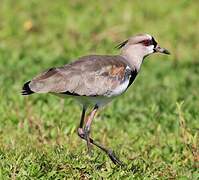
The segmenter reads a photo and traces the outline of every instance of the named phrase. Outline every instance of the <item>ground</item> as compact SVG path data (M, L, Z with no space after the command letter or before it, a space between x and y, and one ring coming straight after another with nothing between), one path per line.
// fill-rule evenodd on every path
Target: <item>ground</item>
M199 5L197 1L175 0L161 1L157 0L151 1L146 0L122 1L85 1L75 0L71 1L23 0L18 1L8 0L1 0L0 13L0 143L0 179L101 179L199 179L199 173L199 88L199 38L198 34L199 24L198 17ZM94 54L119 54L118 50L113 47L130 36L142 32L152 34L161 45L171 51L170 56L156 54L146 58L139 75L134 83L125 94L115 100L98 113L92 127L92 136L107 147L111 147L126 165L125 167L116 167L103 152L93 147L93 157L88 156L85 142L81 141L76 133L79 122L81 109L76 102L70 99L60 99L52 95L34 95L26 97L20 95L22 84L42 71L51 67L58 66L68 63L83 55Z

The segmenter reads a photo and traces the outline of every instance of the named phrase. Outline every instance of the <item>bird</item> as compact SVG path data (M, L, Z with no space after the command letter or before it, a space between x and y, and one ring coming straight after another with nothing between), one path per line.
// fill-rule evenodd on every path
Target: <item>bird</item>
M82 107L82 111L79 126L77 129L77 133L80 138L86 141L88 152L89 155L91 152L91 146L94 145L106 153L112 162L117 165L122 165L123 163L115 154L113 150L105 147L97 142L92 138L90 137L91 125L94 118L99 109L100 109L117 97L126 92L128 88L132 85L140 70L145 58L151 54L157 53L170 54L170 52L165 48L160 47L153 36L145 33L142 33L128 38L128 39L118 44L116 48L121 52L116 55L89 55L78 58L77 60L60 67L53 67L41 73L23 85L22 91L22 95L31 95L35 93L49 93L64 98L72 97L80 103ZM90 108L91 112L86 116L87 109Z

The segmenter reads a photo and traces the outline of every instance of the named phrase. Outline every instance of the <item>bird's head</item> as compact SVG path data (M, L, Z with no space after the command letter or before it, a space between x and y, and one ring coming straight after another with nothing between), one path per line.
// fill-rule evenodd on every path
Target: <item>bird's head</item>
M127 40L121 43L116 47L122 50L122 54L126 54L130 56L139 56L140 58L144 58L149 55L153 53L157 53L170 54L168 50L159 46L159 45L154 38L154 37L148 34L141 34L131 37Z

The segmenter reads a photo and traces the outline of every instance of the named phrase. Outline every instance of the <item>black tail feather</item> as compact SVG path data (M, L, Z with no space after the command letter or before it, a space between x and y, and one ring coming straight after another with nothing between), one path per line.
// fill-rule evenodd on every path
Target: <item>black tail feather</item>
M29 84L31 81L29 81L25 83L22 89L22 90L21 94L24 95L29 95L35 93L30 89Z

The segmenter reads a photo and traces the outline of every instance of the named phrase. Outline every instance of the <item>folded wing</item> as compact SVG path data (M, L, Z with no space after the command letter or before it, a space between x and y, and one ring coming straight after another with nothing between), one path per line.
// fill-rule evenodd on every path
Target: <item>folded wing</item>
M135 71L125 60L122 56L101 56L93 55L91 56L86 56L79 59L79 60L61 67L56 68L52 68L42 73L34 78L29 83L29 91L39 93L49 93L47 92L53 93L74 95L87 96L104 96L109 95L116 90L121 87L125 90L134 79L137 73ZM122 87L124 82L126 87Z

